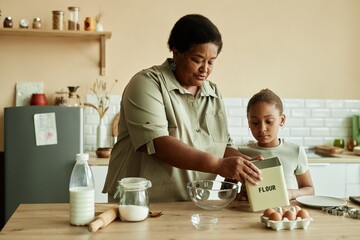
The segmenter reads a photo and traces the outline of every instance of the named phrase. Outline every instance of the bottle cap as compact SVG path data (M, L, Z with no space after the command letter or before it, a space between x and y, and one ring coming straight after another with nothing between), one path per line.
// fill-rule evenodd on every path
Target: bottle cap
M78 153L80 154L76 154L76 161L82 160L83 161L88 161L89 159L89 154L87 153Z

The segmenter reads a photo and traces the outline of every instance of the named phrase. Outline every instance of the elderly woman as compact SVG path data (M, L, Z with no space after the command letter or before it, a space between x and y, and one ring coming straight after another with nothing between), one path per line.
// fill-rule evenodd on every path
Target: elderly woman
M225 178L242 182L246 180L253 184L260 180L260 170L255 167L247 157L234 148L228 129L225 109L222 96L216 85L208 80L223 45L221 35L217 27L206 17L196 14L191 14L183 17L178 20L171 31L168 43L169 48L172 53L172 58L167 59L163 64L140 71L132 78L126 87L122 96L118 140L112 151L103 193L109 193L109 202L114 202L113 196L118 185L118 181L125 177L142 177L151 181L153 186L149 190L150 202L162 202L190 200L185 186L189 181L201 179L215 179L217 174Z

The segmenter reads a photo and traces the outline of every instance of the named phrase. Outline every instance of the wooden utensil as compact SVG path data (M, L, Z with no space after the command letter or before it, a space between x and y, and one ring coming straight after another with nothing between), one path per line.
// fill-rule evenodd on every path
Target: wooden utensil
M321 145L319 146L315 146L315 153L322 155L329 155L340 154L345 150L342 148L329 145Z
M119 217L119 212L118 207L113 207L98 215L88 226L88 230L91 232L96 232L98 229L103 228L104 228L117 218Z

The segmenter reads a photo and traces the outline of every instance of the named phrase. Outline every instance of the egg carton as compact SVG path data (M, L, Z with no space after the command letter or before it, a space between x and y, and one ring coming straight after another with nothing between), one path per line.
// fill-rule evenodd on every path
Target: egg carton
M277 231L284 229L286 230L301 229L306 229L310 224L313 220L312 218L302 219L299 217L295 220L289 220L286 218L285 217L282 221L278 221L270 220L267 218L269 217L261 216L261 222L265 224L266 226L267 227Z

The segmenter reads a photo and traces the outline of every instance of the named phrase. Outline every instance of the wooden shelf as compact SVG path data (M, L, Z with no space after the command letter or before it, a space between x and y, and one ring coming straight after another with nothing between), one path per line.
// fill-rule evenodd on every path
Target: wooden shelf
M66 30L62 31L58 30L48 30L26 29L2 28L0 31L0 36L10 36L17 37L21 36L26 37L34 37L57 38L76 38L81 39L98 40L100 45L100 74L105 76L106 70L105 62L106 56L106 39L111 39L111 32L102 32L80 31L70 31Z

